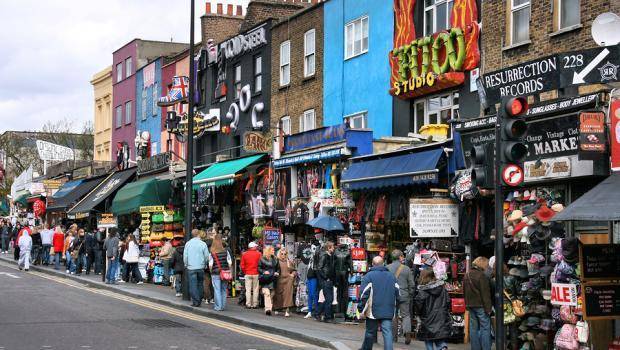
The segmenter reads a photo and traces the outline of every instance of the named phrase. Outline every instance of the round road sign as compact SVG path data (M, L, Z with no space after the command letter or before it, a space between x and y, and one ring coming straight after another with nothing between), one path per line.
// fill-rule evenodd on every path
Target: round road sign
M507 186L518 186L523 182L524 178L524 174L523 170L520 166L513 164L509 164L504 167L502 174L502 178L504 182Z

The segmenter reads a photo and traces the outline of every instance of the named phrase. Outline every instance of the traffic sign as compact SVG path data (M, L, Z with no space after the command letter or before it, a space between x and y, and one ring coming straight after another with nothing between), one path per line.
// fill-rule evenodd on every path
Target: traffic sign
M573 85L603 83L607 83L619 81L618 76L618 70L620 66L620 49L616 46L609 46L591 49L564 53L559 55L561 86L565 87Z
M502 174L502 178L504 183L508 186L518 186L523 182L524 178L524 174L523 170L520 166L513 164L509 164L504 167Z

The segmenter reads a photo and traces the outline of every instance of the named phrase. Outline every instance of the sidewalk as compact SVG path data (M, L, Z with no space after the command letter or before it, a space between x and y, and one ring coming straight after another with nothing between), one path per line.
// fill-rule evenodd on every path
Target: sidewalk
M172 288L145 283L141 285L129 283L122 283L115 285L107 285L101 281L101 275L84 275L78 276L66 274L64 270L56 271L50 266L31 266L32 270L38 271L74 280L98 288L114 291L131 297L138 298L193 312L205 316L270 332L323 347L341 350L355 350L360 348L364 333L364 324L357 325L339 324L328 324L306 319L299 315L293 313L290 317L274 316L268 317L260 310L248 310L237 304L237 298L228 298L225 311L217 312L212 310L212 305L204 305L197 309L189 306L189 302L175 296ZM421 350L425 349L424 344L418 341L413 341L409 346L404 345L402 337L399 343L395 344L394 349L408 349ZM11 255L4 254L0 256L0 261L16 264ZM468 349L464 344L450 344L450 349ZM383 347L374 346L378 349Z

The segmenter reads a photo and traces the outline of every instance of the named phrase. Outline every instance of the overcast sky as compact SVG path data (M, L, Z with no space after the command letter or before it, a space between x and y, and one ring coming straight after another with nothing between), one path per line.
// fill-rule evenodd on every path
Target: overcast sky
M107 0L103 1L81 0L0 0L0 21L5 29L0 32L0 133L6 130L38 130L47 120L56 121L67 117L73 121L75 131L79 131L85 121L93 119L93 90L89 82L93 74L112 64L112 52L134 38L169 41L189 42L189 0ZM205 1L196 0L196 21L204 13ZM196 25L196 40L199 40L200 26Z

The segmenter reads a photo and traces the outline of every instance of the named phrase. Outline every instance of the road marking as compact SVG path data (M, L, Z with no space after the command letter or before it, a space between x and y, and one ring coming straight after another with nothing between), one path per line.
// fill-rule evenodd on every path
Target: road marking
M140 300L111 291L85 286L71 280L67 280L64 278L52 276L40 272L30 271L32 275L78 289L120 300L147 308L182 318L187 319L221 328L247 336L266 340L278 344L294 348L306 348L310 346L309 344L256 330L248 327L240 326L230 323L195 314L190 312L178 310L178 309L152 302ZM1 264L3 266L8 268L15 269L14 267Z
M0 272L0 275L5 275L12 278L16 279L20 279L21 278L11 273L4 272Z

